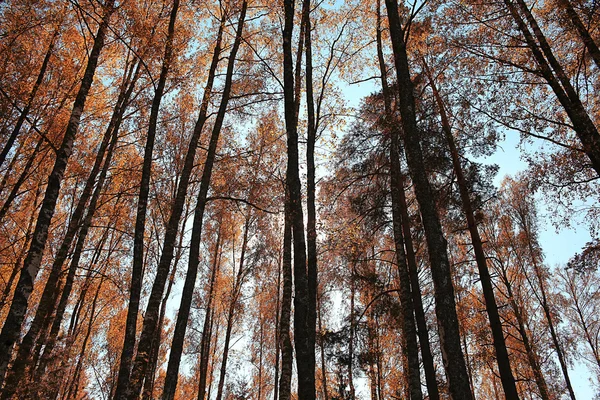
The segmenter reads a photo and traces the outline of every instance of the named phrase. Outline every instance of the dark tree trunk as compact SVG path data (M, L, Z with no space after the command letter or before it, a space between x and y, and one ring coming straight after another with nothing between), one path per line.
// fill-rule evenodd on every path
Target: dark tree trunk
M142 397L143 400L151 400L153 396L155 384L155 378L161 341L162 341L162 329L157 329L156 334L153 340L151 351L150 366L145 377L144 382ZM182 225L182 231L179 236L179 241L177 253L176 253L173 267L169 279L167 289L162 301L161 306L158 323L159 328L163 326L166 311L167 303L169 297L175 280L175 276L179 262L183 254L183 243L185 224ZM186 221L189 215L189 208L187 208L183 220Z
M58 253L52 266L51 272L43 291L39 306L33 321L19 348L16 358L6 380L6 387L19 384L27 367L31 364L32 350L37 340L40 341L38 348L45 344L44 355L38 372L42 374L53 350L68 300L85 241L108 170L118 135L118 131L125 109L126 103L135 83L135 79L127 79L120 94L104 138L113 138L108 148L102 143L96 158L98 169L95 164L89 176ZM59 292L59 279L72 242L80 225L81 226L78 238L60 300L57 307L56 302ZM50 325L52 326L48 343L45 337L39 337L41 332L47 332ZM86 217L81 220L91 194L91 198ZM98 171L100 175L92 196L91 193L94 186ZM53 323L51 317L56 308L57 313ZM103 168L99 171L106 152L106 157Z
M281 313L279 329L279 336L281 351L281 377L279 383L279 400L291 400L291 389L293 350L290 333L291 308L293 284L292 265L292 237L291 216L289 210L289 196L286 189L284 212L284 227L282 259L282 266L283 282L281 306Z
M220 23L215 46L198 118L188 147L175 198L164 236L163 248L159 262L157 266L157 271L146 310L144 321L136 355L129 381L125 389L127 399L134 400L139 396L149 363L152 343L157 327L160 305L162 301L165 286L174 254L176 239L179 227L179 223L184 207L191 174L200 137L205 123L208 118L207 113L217 68L220 59L223 30L226 19L226 13L223 13Z
M243 0L237 27L236 36L230 52L225 79L225 83L219 108L213 128L202 176L194 216L190 246L189 262L176 323L162 397L163 400L173 400L177 384L179 367L187 325L200 259L200 248L203 220L216 152L220 134L230 96L236 56L241 43L247 8L247 1Z
M530 49L543 77L554 92L571 121L574 130L582 145L585 152L590 160L592 168L600 175L600 134L586 110L562 67L554 56L551 48L544 35L526 4L521 0L516 1L517 5L511 0L504 0L509 11L523 35L527 44ZM524 15L524 20L519 11Z
M511 368L508 351L506 345L500 317L494 293L493 285L481 239L477 225L467 183L460 160L458 152L451 129L450 122L446 113L445 105L430 71L423 59L423 64L431 86L441 119L443 131L450 151L453 167L456 177L463 208L471 238L476 260L489 321L492 334L498 369L504 392L507 399L519 399L515 381Z
M307 268L306 250L299 170L299 160L296 103L294 95L294 75L292 53L292 41L294 22L294 0L284 0L283 58L284 88L284 108L287 139L287 151L288 155L286 181L289 194L289 210L291 217L294 257L294 269L295 291L296 295L294 299L294 337L298 376L298 400L311 400L316 398L315 385L315 367L314 342L311 348L311 338L314 334L310 332L310 299Z
M106 153L103 167L89 204L86 216L84 219L73 254L65 282L52 324L47 342L41 339L41 341L45 346L41 361L36 373L39 375L44 373L45 367L50 360L54 347L56 343L64 315L72 289L76 273L79 267L79 263L84 250L85 241L93 220L101 193L109 170L112 162L112 158L118 141L120 127L132 93L136 84L140 69L140 64L138 63L133 76L124 87L125 91L124 96L120 97L120 104L115 111L113 118L112 135L111 142Z
M54 32L47 50L38 75L31 92L30 93L26 104L21 111L18 119L0 154L0 166L1 168L8 154L20 132L21 128L29 113L38 90L42 83L51 57L53 52L56 40L60 29L57 27Z
M454 400L464 399L469 400L473 398L470 387L468 375L461 347L458 321L450 266L447 250L447 243L443 233L429 181L427 177L419 138L420 134L416 123L415 104L405 39L406 31L401 25L397 3L393 0L386 0L387 11L399 89L399 106L405 138L405 149L409 170L415 189L417 200L419 204L428 247L436 304L436 313L443 361L448 379L450 393Z
M104 41L110 17L114 10L114 0L109 0L105 7L105 14L99 26L80 87L76 97L68 124L51 173L49 177L45 195L42 204L28 253L22 268L11 306L0 335L0 386L2 386L14 345L20 333L22 324L28 307L29 298L32 291L35 279L39 270L48 236L48 232L56 206L64 173L73 148L74 141L78 131L81 117L90 88L92 84L100 53L104 45ZM17 387L5 387L1 399L7 399L11 397ZM41 304L40 306L46 307L50 304Z
M143 276L143 271L145 223L150 186L150 178L152 167L152 158L158 121L158 117L166 83L173 56L173 40L175 32L175 26L179 4L179 0L173 0L169 21L167 37L159 80L153 97L144 153L144 157L134 232L133 261L130 288L129 303L126 320L125 333L121 354L115 397L119 400L124 399L126 386L129 380L132 359L135 345L137 320Z
M305 76L306 82L307 114L308 119L306 156L307 164L307 225L306 229L307 253L307 262L306 266L308 286L307 323L307 354L309 366L309 373L312 373L313 381L316 367L315 351L316 339L317 303L318 278L317 255L317 242L315 194L316 190L315 173L315 147L317 136L318 122L315 113L313 78L311 27L311 0L304 0L303 12L305 40L306 72ZM354 397L354 385L351 379L352 400Z

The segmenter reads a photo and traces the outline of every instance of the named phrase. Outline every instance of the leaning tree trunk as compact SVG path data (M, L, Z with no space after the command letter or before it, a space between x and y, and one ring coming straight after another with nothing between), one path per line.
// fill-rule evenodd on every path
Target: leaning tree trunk
M46 192L41 207L27 257L24 262L12 303L0 335L0 387L2 386L14 345L21 331L22 324L28 307L29 298L32 291L35 279L39 270L48 237L48 233L58 199L61 184L79 127L82 114L89 91L92 84L100 53L104 45L104 41L110 17L114 10L114 0L109 0L105 6L105 13L96 34L93 47L89 57L80 88L75 99L70 118L60 147L56 155L55 162L47 183ZM3 389L2 399L7 399L11 397L17 387L11 386Z
M455 172L463 209L472 241L473 248L477 265L492 335L498 369L502 385L506 398L515 399L519 398L515 381L511 368L508 351L506 345L500 317L494 293L493 285L481 239L475 218L473 207L469 194L469 189L460 160L458 150L455 143L445 105L430 71L423 59L423 65L431 86L441 119L443 131L450 151L454 172Z
M235 39L230 52L220 106L214 123L200 185L193 222L188 269L184 285L173 338L162 397L163 400L173 400L177 384L179 367L190 310L200 259L200 246L204 213L221 129L226 113L232 86L234 68L236 56L241 43L247 8L247 0L242 3Z
M173 57L173 42L175 31L175 26L179 5L179 0L173 0L170 16L161 71L152 102L144 154L134 233L133 259L129 298L129 304L127 312L124 339L121 353L115 398L119 400L124 399L125 387L129 379L132 359L134 351L137 321L143 276L144 260L144 244L145 224L150 186L150 178L152 167L152 160L159 113L167 78Z
M521 0L516 1L517 5L511 0L503 0L522 34L540 70L541 75L552 89L571 121L573 128L583 147L584 151L588 157L596 173L600 174L600 135L597 129L582 103L577 92L573 87L564 70L555 57L550 46L527 5ZM524 15L524 20L520 12Z
M464 399L471 400L473 397L469 383L469 379L461 347L458 321L450 266L447 250L447 243L444 236L429 182L427 177L419 138L420 134L417 126L413 90L405 40L406 30L402 28L398 11L398 4L393 0L386 0L387 11L399 89L399 106L405 138L405 149L409 170L415 189L416 196L420 207L428 247L436 304L436 312L442 355L448 381L450 393L454 400Z
M216 42L201 105L199 114L188 147L176 194L164 236L162 252L157 266L155 279L148 302L137 351L130 378L125 388L127 399L134 400L138 398L149 364L152 341L155 336L155 332L158 327L157 322L165 286L174 252L179 223L183 210L200 136L208 117L208 108L213 87L217 68L220 59L223 31L226 19L226 13L224 12L221 19Z

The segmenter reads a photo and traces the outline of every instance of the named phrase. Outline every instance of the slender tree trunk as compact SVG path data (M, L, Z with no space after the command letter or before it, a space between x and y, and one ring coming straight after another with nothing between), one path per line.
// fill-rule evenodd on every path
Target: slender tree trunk
M125 397L130 400L135 400L139 395L149 363L152 341L155 336L159 314L159 310L174 251L181 215L182 215L196 152L201 134L205 123L208 118L207 113L217 68L220 59L223 31L226 19L226 11L221 18L215 46L198 118L188 147L175 198L164 236L163 247L145 314L144 322L131 375L125 390Z
M291 217L289 209L289 194L286 188L284 211L284 227L282 259L283 286L282 290L281 311L279 330L279 336L281 351L281 377L279 383L279 400L291 400L291 387L293 352L290 331L291 310L293 285L292 264L292 226Z
M280 358L281 351L279 330L280 322L281 298L282 274L282 256L281 251L278 262L277 292L275 319L275 358L274 369L273 392L273 400L279 400L279 390Z
M162 66L152 103L144 153L144 157L134 232L134 249L129 301L125 329L125 334L121 353L115 398L120 400L125 398L125 391L130 375L131 364L134 352L137 321L143 276L143 272L145 224L150 186L150 178L152 167L152 160L159 113L166 83L173 56L173 40L175 32L175 26L179 4L179 0L173 0L170 16Z
M53 350L60 328L79 262L100 194L106 177L118 136L118 131L126 105L127 95L131 94L135 81L131 80L130 85L124 84L105 136L112 137L110 145L102 149L96 157L101 162L106 150L106 159L89 204L86 216L80 221L89 196L87 191L82 195L70 224L71 226L66 235L60 250L60 256L57 256L53 264L50 276L44 289L38 310L30 328L20 346L15 360L6 380L6 388L19 383L23 377L26 367L31 364L32 356L31 351L39 337L39 346L45 344L44 353L38 370L38 374L43 372ZM55 305L59 293L58 282L67 253L81 221L81 227L65 283L58 306ZM97 172L94 168L87 181L84 190L93 188ZM49 339L43 335L40 339L40 333L47 332L50 325L52 325ZM56 308L56 316L53 323L51 317Z
M355 305L355 291L356 293L355 282L356 276L355 272L354 263L353 265L350 286L350 305L349 322L350 326L349 335L349 348L348 352L349 357L348 368L348 382L350 390L350 396L351 400L355 400L356 394L354 384L353 370L354 358L354 353L355 319L354 311Z
M102 49L110 17L114 10L114 0L109 0L105 6L105 14L99 26L87 64L80 88L77 94L69 121L50 176L28 253L24 263L11 306L0 335L0 387L2 386L14 345L20 333L22 324L27 310L30 295L33 290L33 285L41 264L42 257L48 236L48 232L56 206L64 173L73 148L74 141L78 131L81 117L90 88L92 84L99 56ZM1 399L9 399L17 387L5 387Z
M24 237L24 242L18 257L16 261L8 281L7 280L6 285L2 294L2 298L0 300L0 314L3 310L7 300L12 292L12 288L14 281L19 273L21 269L21 265L26 252L27 247L31 238L32 231L37 209L40 192L38 187L33 203L32 210L26 230Z
M48 65L53 52L54 48L59 32L59 28L57 26L52 36L38 75L31 92L30 93L26 104L21 111L18 119L0 154L0 166L1 168L8 154L20 132L21 128L29 113L38 90L43 82Z
M325 353L325 348L324 339L325 338L321 337L320 345L321 367L323 396L323 400L329 400L327 372ZM321 315L321 304L319 301L317 304L318 307L317 311L318 321L318 326L319 332L323 332L322 320Z
M155 378L161 341L162 341L162 329L157 329L155 338L154 338L151 350L150 366L145 377L144 382L142 397L143 400L151 400L154 394ZM182 231L179 236L179 241L178 248L169 280L166 292L162 300L158 323L159 327L163 327L167 304L175 279L177 269L180 260L183 254L183 243L185 224L182 225ZM189 215L189 208L187 208L183 220L186 221Z
M306 151L307 169L307 223L306 228L307 262L306 266L308 283L307 326L307 337L309 369L314 381L315 377L316 363L315 355L316 339L317 299L318 282L317 249L316 213L315 196L316 190L315 173L316 169L315 160L315 146L317 137L318 121L316 120L314 99L313 78L311 27L311 0L304 0L303 11L305 22L306 90L308 123L307 132L307 147ZM351 379L351 397L355 399L354 383ZM352 365L350 365L350 377L352 377Z
M307 268L306 250L299 170L298 139L296 103L294 96L294 75L292 53L292 41L294 22L294 0L284 0L283 58L284 88L284 108L288 148L287 151L288 155L286 181L289 192L289 210L291 217L294 254L294 278L295 282L294 313L294 337L298 376L298 400L311 400L316 398L315 385L314 343L311 348L311 329L309 325L311 318L309 286Z
M106 153L106 158L88 207L87 213L82 224L64 285L47 342L45 340L45 347L37 373L39 375L44 373L45 367L50 360L54 347L56 343L73 285L76 273L79 267L79 263L84 250L84 245L96 211L98 202L109 170L112 162L112 158L118 141L120 126L140 71L138 63L133 77L130 81L116 113L116 119L112 128L112 135L111 142Z
M469 190L451 129L450 122L446 113L445 104L427 65L423 59L423 65L429 80L438 108L441 119L443 131L450 151L453 167L456 177L463 208L471 238L476 260L489 321L492 334L498 369L503 389L507 399L519 399L514 377L512 372L507 348L493 288L493 285L481 239L475 218L473 207L469 195Z
M387 11L399 89L399 106L405 138L405 149L409 170L415 189L417 200L419 204L427 241L436 303L436 313L443 361L448 379L450 393L454 400L464 399L469 400L473 398L469 384L469 380L461 347L458 321L450 266L447 250L447 243L444 236L424 164L416 119L414 98L405 40L406 31L402 28L398 11L398 4L393 0L386 0Z
M162 397L163 400L173 400L177 384L179 367L187 325L200 259L200 246L204 214L220 132L224 120L231 91L235 61L237 53L241 43L247 8L247 0L242 3L235 39L229 57L225 79L225 83L219 108L213 128L200 185L200 190L196 204L190 246L189 262L176 324Z
M96 312L97 300L104 281L104 277L102 277L95 294L92 303L90 315L90 319L79 356L72 380L68 387L65 397L66 400L70 400L72 398L77 398L77 394L79 390L79 382L88 342L91 336L92 327L96 319Z
M399 157L399 134L397 124L393 116L391 97L387 80L387 68L384 60L382 43L380 5L378 0L377 9L377 49L382 85L386 115L390 129L391 142L390 147L390 169L393 221L399 277L401 284L401 300L403 307L403 335L406 341L404 347L408 362L409 382L414 398L422 398L416 333L420 333L421 348L427 385L430 399L438 399L439 397L425 320L418 279L418 274L411 236L401 168ZM421 327L417 330L414 323L415 303L421 308ZM416 280L411 278L410 269L413 269ZM405 253L403 245L407 248Z
M219 228L213 256L213 262L211 270L211 275L207 297L207 303L200 348L200 364L198 400L205 400L206 392L206 388L210 355L210 349L212 337L212 319L211 317L213 309L214 292L215 288L214 287L216 279L218 273L221 241L221 219L219 219Z
M549 400L550 398L547 384L541 369L539 362L539 358L533 347L528 334L524 318L520 307L515 298L510 280L506 275L506 271L503 269L503 282L506 288L510 304L518 324L517 328L523 344L527 358L533 373L536 384L540 393L540 397L544 400Z
M516 0L517 6L513 0L503 0L516 23L533 55L540 70L541 75L552 89L565 110L582 145L584 150L591 162L592 167L600 175L600 135L598 131L563 69L554 56L552 50L534 17L525 3L521 0ZM525 21L519 11L525 16Z

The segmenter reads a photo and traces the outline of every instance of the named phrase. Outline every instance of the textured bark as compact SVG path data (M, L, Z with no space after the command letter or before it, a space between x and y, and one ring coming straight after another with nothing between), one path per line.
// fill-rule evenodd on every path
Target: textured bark
M128 99L135 84L136 76L132 80L130 75L122 88L110 122L105 134L105 138L112 138L108 148L101 145L96 158L96 163L89 176L58 253L53 263L51 273L46 283L39 306L33 321L19 348L17 355L6 381L6 387L10 388L20 382L27 366L33 365L31 351L38 340L38 348L45 344L44 355L38 368L37 375L43 374L45 367L49 361L57 338L82 253L88 231L91 225L101 191L110 166L112 155L117 141L119 129ZM77 232L78 225L81 225L77 241L58 305L56 301L59 294L59 279L72 242ZM96 178L106 152L106 158L96 183ZM81 220L88 200L87 215ZM49 338L45 336L51 326ZM95 188L90 198L90 193L95 183ZM56 317L51 317L56 310ZM32 356L37 359L37 352ZM135 68L132 64L130 72Z
M48 235L48 231L54 214L64 173L73 148L74 141L80 124L81 117L90 88L92 84L100 53L104 45L104 41L110 17L114 10L114 0L109 0L105 7L105 13L97 31L93 47L88 60L81 85L76 96L70 118L60 147L56 155L55 162L48 180L46 190L28 253L24 262L12 303L0 336L0 386L2 386L14 345L20 333L35 279L39 270ZM14 392L14 388L4 388L2 398L10 398ZM44 307L51 306L44 303Z
M511 368L508 351L506 345L500 317L494 293L493 285L481 239L475 218L473 207L469 194L469 189L460 160L458 150L455 143L448 116L445 109L445 104L428 67L423 59L423 64L431 86L441 119L442 127L450 152L454 171L455 172L463 209L465 214L477 265L492 335L498 369L503 389L507 399L519 399L514 377Z
M414 98L405 40L406 31L402 27L398 11L398 4L393 0L386 0L387 11L399 89L399 105L405 141L405 151L410 174L415 188L416 197L419 204L428 247L433 282L437 321L443 360L448 380L450 394L454 400L462 399L469 400L473 398L470 387L468 375L461 347L458 321L450 266L447 250L447 243L444 236L424 164L416 119Z
M125 389L129 380L131 364L134 351L137 321L143 276L144 261L144 240L146 215L150 186L150 178L152 167L152 160L159 113L166 83L173 56L173 40L175 32L175 26L179 4L179 0L173 0L170 16L161 71L152 102L144 154L134 233L133 259L128 308L125 329L125 334L122 348L116 389L114 399L125 399Z
M321 337L320 346L321 364L322 384L323 396L323 400L329 400L328 386L327 373L326 359L325 354L325 345ZM323 332L322 320L321 315L321 309L320 302L318 302L317 305L318 328L319 332Z
M99 177L88 207L87 213L82 224L62 291L56 310L56 314L53 319L48 340L40 340L41 343L45 343L44 351L36 373L39 375L44 373L46 366L50 360L54 347L56 343L73 286L74 281L84 249L85 242L95 214L100 196L109 170L112 162L112 158L118 141L120 127L131 96L139 76L140 68L140 64L138 63L133 76L127 81L128 85L124 85L125 90L120 103L113 116L112 138L107 151L102 170Z
M289 193L289 211L291 216L294 257L294 275L295 287L294 308L294 339L296 351L296 361L298 377L298 400L311 400L316 398L315 385L315 365L314 344L310 339L314 336L309 325L311 318L309 286L307 270L306 247L301 196L301 185L299 171L298 136L297 125L296 102L294 96L294 75L292 53L292 41L294 22L294 0L284 0L283 58L284 88L284 109L287 138L287 163L286 182Z
M144 382L142 397L143 400L151 400L153 397L155 382L155 378L161 341L162 341L162 329L157 329L156 334L153 340L150 359L150 366L147 371ZM182 225L182 231L179 236L178 250L175 256L174 264L169 279L167 289L162 301L161 306L158 323L159 327L163 326L164 322L167 304L175 279L177 268L180 260L183 254L183 243L185 224ZM186 221L189 215L189 208L187 208L183 220Z
M286 189L284 212L284 231L282 257L282 266L283 282L281 306L281 314L279 328L279 336L281 351L281 377L279 383L279 400L290 400L291 396L292 363L293 359L293 350L290 333L291 308L292 300L293 281L292 268L292 237L291 216L289 210L289 196Z
M400 283L401 316L402 324L402 347L406 364L408 386L411 399L422 399L418 351L417 334L414 315L414 304L409 274L402 227L402 217L400 196L404 189L402 182L399 152L399 131L394 125L390 131L390 187L392 207L392 221L398 274ZM385 73L387 69L383 58L381 32L378 28L377 33L378 55L384 98L386 119L391 126L393 115L389 90Z
M222 126L226 113L231 91L235 61L239 47L241 43L247 8L247 0L242 3L234 42L230 52L220 106L214 123L200 185L200 189L197 200L194 215L191 240L190 241L190 252L188 268L184 285L173 338L162 397L163 400L173 400L177 384L179 367L190 310L200 259L200 247L204 215L216 152Z
M571 121L574 130L581 143L586 154L590 160L592 168L600 175L600 134L582 103L576 91L573 87L564 70L555 57L550 46L533 15L523 0L514 1L510 0L503 0L522 34L540 70L541 75L552 89ZM525 19L521 16L521 12Z
M315 354L316 338L318 274L316 217L315 194L316 190L315 173L316 168L315 161L315 147L317 136L318 122L315 113L315 107L313 82L312 48L311 31L312 33L310 10L311 12L311 0L303 0L303 16L305 27L305 69L307 108L307 142L306 146L307 174L307 193L306 197L307 207L306 241L307 247L307 262L306 266L308 286L307 323L307 354L309 366L309 373L312 373L314 379L316 364ZM351 397L355 399L353 382L351 378Z
M221 52L221 44L226 17L226 13L223 13L220 23L211 63L198 118L188 147L175 198L164 236L163 249L157 267L157 271L148 302L137 351L130 378L125 390L125 397L132 400L136 399L139 395L149 364L152 341L155 336L160 306L163 296L165 286L173 257L180 219L183 212L186 197L197 148L204 125L208 119L207 113Z
M581 19L572 4L570 0L559 0L559 5L564 8L564 11L567 15L576 29L588 52L594 61L598 69L600 69L600 50L598 46L591 35L589 31Z
M5 160L20 132L22 126L26 119L33 104L37 92L43 81L50 59L52 55L57 37L60 29L56 28L54 32L47 50L35 83L30 93L26 104L21 111L18 119L0 154L0 166L1 168Z

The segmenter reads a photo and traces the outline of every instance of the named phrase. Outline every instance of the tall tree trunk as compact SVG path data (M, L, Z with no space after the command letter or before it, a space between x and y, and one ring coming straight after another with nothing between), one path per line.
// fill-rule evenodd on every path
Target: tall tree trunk
M173 41L175 33L175 27L179 4L179 0L173 0L170 16L161 71L152 103L144 153L144 157L134 232L133 261L130 288L129 304L126 318L125 333L120 360L115 399L124 399L126 386L129 380L131 365L135 344L137 320L143 276L143 272L145 224L150 185L150 178L152 167L152 160L159 113L166 83L173 56Z
M13 283L21 269L21 264L25 255L27 247L31 238L32 231L35 220L39 197L40 197L40 189L38 186L33 203L32 210L23 239L24 243L18 256L8 281L7 281L0 300L0 313L2 312L7 300L11 294Z
M230 52L225 78L225 82L220 105L213 128L203 172L193 220L192 235L190 242L190 251L189 262L171 348L164 389L162 396L162 400L173 400L177 384L179 367L187 325L200 259L200 246L204 214L219 137L230 97L236 56L241 43L247 8L247 1L244 0L242 4L234 42Z
M401 299L403 306L403 332L406 342L404 346L409 364L408 369L410 377L409 385L418 399L420 390L420 376L416 333L418 333L420 341L427 386L430 399L438 399L439 395L422 302L416 261L413 248L402 174L399 157L400 140L398 126L393 115L391 95L387 81L387 68L384 60L381 27L380 1L378 0L377 9L377 29L376 33L377 49L387 123L390 129L391 142L390 147L390 169L393 224L399 276L401 284ZM417 315L417 321L420 325L417 331L413 317ZM420 310L420 315L416 310L417 306Z
M355 279L356 281L355 265L353 264L351 280L350 285L350 305L349 322L350 326L349 333L348 354L349 358L348 363L348 382L350 390L350 396L351 400L355 400L356 394L354 384L353 370L354 358L354 353L355 319L354 311L355 305L355 294L356 290Z
M423 65L431 86L441 119L442 127L449 149L462 203L462 207L465 214L477 265L489 321L492 334L498 369L502 385L506 398L515 399L519 398L514 377L512 372L507 348L493 288L493 285L481 239L475 218L473 207L469 194L469 188L462 167L449 120L442 97L438 90L430 70L424 59Z
M282 266L283 282L281 306L281 314L279 328L279 336L281 351L281 377L279 383L279 400L291 400L291 394L292 367L293 357L293 349L291 340L290 329L292 294L293 286L292 263L292 223L289 208L289 193L286 188L284 211L284 228L282 258Z
M315 194L316 190L315 173L316 169L315 160L315 148L317 136L318 122L315 113L313 78L311 26L311 0L304 0L303 9L305 24L305 48L306 64L305 69L307 108L307 146L306 150L307 170L307 222L306 229L307 261L306 268L308 286L307 291L308 302L307 307L307 333L308 356L309 369L314 383L315 376L316 362L315 356L316 336L318 273L316 215ZM351 381L351 397L355 398L353 381Z
M44 79L47 68L54 49L55 44L59 33L59 27L57 27L52 36L38 75L33 87L29 95L27 102L21 111L18 119L0 154L0 166L1 168L8 154L20 132L22 126L25 121L32 106L36 95Z
M93 168L87 181L82 195L77 206L58 254L52 266L51 273L45 285L37 312L29 330L23 339L12 367L7 376L6 383L7 388L17 385L21 380L27 366L31 364L32 356L31 352L37 340L40 341L38 348L45 343L44 356L38 373L43 373L46 364L53 350L60 328L78 265L101 191L111 162L112 154L117 142L119 128L125 109L128 98L132 91L136 81L129 76L124 83L107 130L104 136L112 139L108 149L101 144L101 148L96 158L100 167L105 151L106 157L98 181L92 195L85 218L81 221L89 195L94 185L99 168ZM58 283L64 263L80 222L81 226L78 238L60 300L57 307L56 302L59 292ZM46 343L46 337L39 338L41 332L46 332L52 324L49 341ZM51 317L56 308L56 313L53 324ZM132 64L130 72L135 68Z
M516 0L517 5L511 0L504 0L509 11L523 35L527 44L533 55L540 70L541 75L552 89L565 110L582 145L584 150L591 162L592 167L600 175L600 134L586 110L562 67L554 56L551 48L544 35L526 4L521 0ZM525 16L525 21L519 11Z
M311 348L310 317L310 299L306 258L306 247L301 196L301 185L299 173L298 135L297 124L296 101L294 95L294 75L292 53L292 42L294 22L294 0L284 0L283 58L284 88L284 108L287 139L287 149L288 157L287 164L286 181L289 192L289 211L291 216L294 257L294 269L295 291L296 295L294 299L294 337L298 376L298 400L311 400L316 398L315 385L314 343Z
M142 397L143 400L150 400L153 398L155 383L155 378L161 341L162 341L162 329L157 329L155 339L154 337L152 347L151 349L150 366L145 377L144 382ZM183 254L183 243L185 224L182 225L182 231L179 236L179 241L177 253L176 253L173 267L169 279L167 289L162 301L161 306L158 323L159 327L163 327L167 304L175 279L177 269L180 260ZM189 207L188 207L184 216L183 221L186 221L189 215Z
M81 115L84 109L86 99L93 81L100 53L104 45L104 41L110 18L114 10L114 0L109 0L106 4L103 18L96 34L93 47L89 57L83 79L75 100L69 121L51 173L49 177L45 195L42 204L28 253L22 268L11 306L0 335L0 388L4 380L14 345L21 331L22 324L28 307L29 298L32 291L35 279L39 270L48 236L48 232L56 206L64 173L73 148L74 141L80 124ZM2 399L9 399L14 392L15 388L8 387L3 390Z
M419 204L427 241L436 303L436 313L443 361L448 379L450 393L454 400L464 399L469 400L473 398L469 384L469 380L461 347L458 321L450 266L447 250L447 243L444 236L424 164L416 119L415 103L405 40L406 31L401 24L396 1L386 0L387 11L399 89L399 106L405 138L405 149L409 170L415 189L417 200Z
M41 361L36 372L39 375L44 373L45 367L50 360L54 347L56 343L73 285L76 273L79 267L79 263L84 250L85 241L93 220L97 207L98 202L109 170L112 162L112 158L118 141L120 127L132 93L136 84L140 69L140 64L138 63L133 76L129 81L120 103L120 107L115 111L116 117L112 129L112 135L111 142L106 153L106 158L88 207L87 213L83 221L71 261L63 289L56 310L56 314L52 323L49 336L47 341L41 340L45 346Z
M204 125L208 118L208 109L214 83L217 67L220 59L223 31L226 19L226 11L221 18L214 50L198 118L195 125L185 158L175 198L164 236L162 252L157 267L157 271L148 302L141 334L134 363L129 381L125 388L126 394L120 396L133 400L138 398L149 363L151 346L157 327L157 320L165 286L174 252L179 223L182 214L199 141Z

